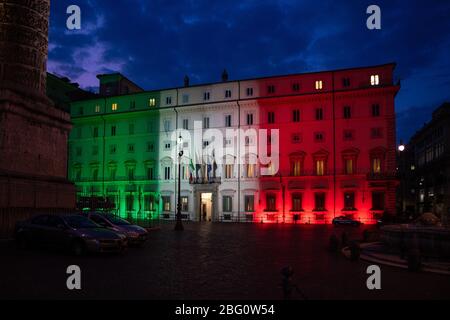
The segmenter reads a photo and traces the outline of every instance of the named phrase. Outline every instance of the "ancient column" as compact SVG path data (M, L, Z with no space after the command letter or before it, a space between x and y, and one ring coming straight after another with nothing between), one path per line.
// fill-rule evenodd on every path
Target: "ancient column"
M56 108L46 95L46 67L48 48L48 33L50 0L0 0L0 212L2 224L0 228L0 237L9 232L17 220L22 220L36 213L45 212L66 211L75 207L75 188L67 179L67 145L68 135L71 129L70 115Z
M20 92L27 95L46 95L46 65L48 49L48 24L50 3L49 0L0 0L0 87L9 89Z

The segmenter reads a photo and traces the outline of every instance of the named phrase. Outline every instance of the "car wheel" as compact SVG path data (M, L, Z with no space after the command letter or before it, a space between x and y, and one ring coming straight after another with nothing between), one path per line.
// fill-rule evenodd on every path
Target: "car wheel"
M77 240L73 242L71 246L71 252L76 256L82 256L85 252L85 247L83 242L79 240Z

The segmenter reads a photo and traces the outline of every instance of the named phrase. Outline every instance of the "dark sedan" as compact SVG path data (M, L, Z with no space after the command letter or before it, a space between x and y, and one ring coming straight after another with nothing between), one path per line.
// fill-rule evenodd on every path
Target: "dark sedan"
M40 215L26 221L17 223L15 230L15 238L20 247L25 248L34 245L69 250L76 255L81 255L88 252L122 252L127 246L127 240L125 235L103 228L97 224L85 217L78 215L54 216L56 215Z
M127 236L128 242L131 245L142 245L146 242L148 238L148 234L147 230L139 226L132 224L125 220L110 213L104 213L92 212L90 213L85 213L86 216L93 221L101 226L123 234Z
M361 224L361 222L350 217L344 216L340 216L335 218L334 218L332 222L334 226L339 225L343 225L360 226Z

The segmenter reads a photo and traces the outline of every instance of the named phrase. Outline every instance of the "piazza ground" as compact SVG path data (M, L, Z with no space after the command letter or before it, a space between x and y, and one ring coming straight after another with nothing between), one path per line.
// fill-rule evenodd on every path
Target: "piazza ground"
M345 229L352 239L361 239L363 228L354 228L312 225L206 224L185 224L185 232L174 233L172 225L162 225L161 230L152 232L149 241L144 248L129 249L125 255L108 255L77 257L55 252L38 250L18 251L11 242L0 242L0 298L26 298L47 299L52 298L75 299L223 299L282 299L280 270L287 265L291 265L295 272L294 280L310 299L448 299L450 295L450 278L436 274L414 273L382 265L382 291L369 291L366 287L366 273L367 263L347 261L341 254L330 254L327 250L328 239L334 231L339 237ZM73 264L80 266L82 271L82 291L72 293L66 289L66 267Z

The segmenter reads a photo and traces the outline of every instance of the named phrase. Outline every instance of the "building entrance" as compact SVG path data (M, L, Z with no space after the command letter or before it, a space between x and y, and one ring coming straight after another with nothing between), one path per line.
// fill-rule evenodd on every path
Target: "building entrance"
M200 215L200 221L203 222L211 222L212 220L212 193L201 193Z

